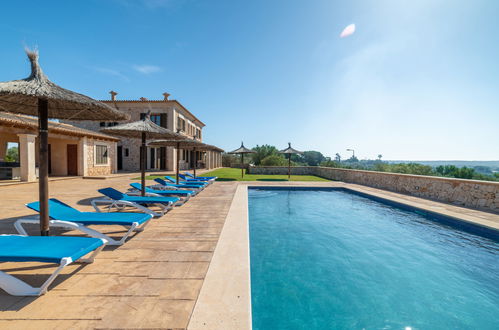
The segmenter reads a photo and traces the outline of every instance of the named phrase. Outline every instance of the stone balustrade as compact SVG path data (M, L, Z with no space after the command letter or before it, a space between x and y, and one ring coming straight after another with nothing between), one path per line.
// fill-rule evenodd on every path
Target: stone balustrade
M495 213L499 213L499 182L484 181L405 174L358 170L323 167L301 166L291 167L291 175L314 175L332 180L363 185L418 197L425 198L437 201L459 205ZM278 174L283 175L287 174L288 167L280 167L252 166L248 169L250 174Z

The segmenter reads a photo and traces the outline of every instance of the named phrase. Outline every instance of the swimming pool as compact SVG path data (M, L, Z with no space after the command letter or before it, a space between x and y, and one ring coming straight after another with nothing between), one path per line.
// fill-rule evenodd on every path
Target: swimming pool
M430 217L396 207L342 190L315 190L249 188L249 211L252 313L254 329L494 329L499 329L499 245L497 240L480 236L451 227Z

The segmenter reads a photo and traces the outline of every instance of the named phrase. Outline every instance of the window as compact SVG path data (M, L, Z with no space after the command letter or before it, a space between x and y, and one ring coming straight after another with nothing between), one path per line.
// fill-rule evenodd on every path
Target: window
M129 157L129 149L127 148L125 148L125 157Z
M100 122L100 127L105 127L106 123L104 122Z
M180 117L177 117L177 129L182 130L180 131L185 131L186 129L186 124L185 120Z
M161 126L161 115L157 114L153 114L155 115L151 115L150 118L152 122L159 126Z
M95 148L95 164L98 165L107 165L108 163L108 147L105 145L96 145Z

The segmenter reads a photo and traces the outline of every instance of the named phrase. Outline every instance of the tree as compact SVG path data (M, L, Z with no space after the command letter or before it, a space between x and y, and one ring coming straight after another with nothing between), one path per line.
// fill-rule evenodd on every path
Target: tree
M382 157L382 154L378 154L378 156L377 156L379 161L381 161Z
M252 154L252 158L254 165L261 165L261 161L265 158L272 155L279 155L279 153L278 149L274 146L268 145L257 146L259 145L255 146L252 150L256 151L256 153Z
M240 157L237 155L225 153L223 153L222 156L222 166L225 167L231 167L233 163L234 164L239 164L240 162Z
M268 156L263 159L262 160L260 165L265 166L282 166L287 165L287 161L280 155L272 155Z
M336 153L335 158L336 163L337 162L341 162L341 155L338 153Z
M325 160L325 158L323 154L317 151L304 151L301 157L306 164L310 166L316 166Z
M18 147L12 147L7 150L4 160L5 159L6 162L19 162L19 152Z

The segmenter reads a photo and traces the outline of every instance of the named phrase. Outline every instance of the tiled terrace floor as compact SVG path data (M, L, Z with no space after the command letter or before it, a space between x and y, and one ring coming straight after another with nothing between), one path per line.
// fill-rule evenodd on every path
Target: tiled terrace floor
M147 226L145 231L137 234L121 247L107 247L97 257L95 263L84 266L73 264L68 266L46 295L37 298L23 297L13 297L0 290L0 328L38 329L45 328L164 328L183 329L187 325L206 273L236 187L236 183L215 183L184 205L176 208L161 218L155 219ZM82 210L93 210L87 201L97 196L96 189L111 186L124 191L130 182L130 176L103 180L87 180L79 179L50 182L50 195L60 199ZM15 217L32 214L23 204L37 199L37 184L24 184L15 186L0 187L0 209L4 218L0 223L0 233L15 233L12 223ZM26 280L31 284L39 284L46 278L39 274L50 274L54 268L39 263L2 263L0 268ZM101 226L107 233L123 231L122 227L108 228Z
M136 234L122 247L107 247L97 257L95 263L84 266L76 264L68 266L58 278L46 295L37 298L13 297L0 290L0 328L19 329L72 328L158 328L183 329L187 327L227 214L238 184L271 185L344 186L450 215L465 217L469 220L479 222L499 228L499 215L462 208L357 185L346 184L339 182L292 182L258 183L216 182L183 206L176 208L161 218L152 220L143 232ZM60 199L82 210L93 210L88 202L99 195L97 189L110 186L125 191L135 174L124 177L113 177L106 180L93 180L75 179L50 182L50 195ZM23 204L37 199L37 183L0 187L0 234L14 233L13 222L17 217L32 214ZM40 284L54 268L45 264L29 263L21 264L2 263L0 268L26 280L31 284ZM99 227L109 233L115 232L122 234L122 227L113 228Z

